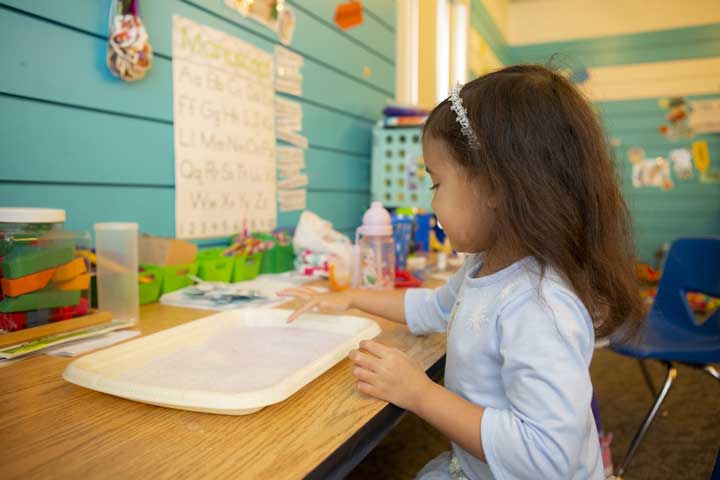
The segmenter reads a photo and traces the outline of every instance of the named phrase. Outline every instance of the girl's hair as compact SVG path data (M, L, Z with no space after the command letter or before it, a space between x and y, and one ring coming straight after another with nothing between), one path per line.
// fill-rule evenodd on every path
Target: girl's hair
M489 256L500 246L510 252L531 255L541 264L543 274L547 266L553 267L565 277L588 309L599 337L609 334L627 320L634 324L642 317L642 304L633 275L634 261L629 212L618 186L609 147L600 122L588 102L565 77L541 65L518 65L508 67L471 81L462 88L461 94L477 144L471 147L462 132L449 100L442 101L431 113L424 128L423 137L443 140L454 159L471 178L484 178L498 200L495 241L488 251Z

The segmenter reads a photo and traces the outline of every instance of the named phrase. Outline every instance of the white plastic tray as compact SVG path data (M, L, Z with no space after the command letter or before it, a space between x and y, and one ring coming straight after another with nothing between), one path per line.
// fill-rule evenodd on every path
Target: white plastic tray
M340 361L362 340L376 337L382 331L375 322L362 317L307 314L289 325L285 322L292 311L275 309L244 309L220 313L82 357L69 365L63 375L66 380L80 386L136 401L178 409L235 415L249 414L287 398Z

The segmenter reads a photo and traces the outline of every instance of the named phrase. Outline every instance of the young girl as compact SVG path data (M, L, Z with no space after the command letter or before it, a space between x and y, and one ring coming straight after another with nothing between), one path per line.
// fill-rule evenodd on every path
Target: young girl
M453 89L451 96L432 111L423 130L423 157L435 191L432 207L456 251L469 253L464 265L444 286L436 290L419 289L391 292L356 291L319 295L305 288L286 292L309 301L291 319L315 307L337 310L356 308L406 324L413 333L447 332L447 351L444 387L432 382L420 367L400 351L369 340L350 354L359 391L408 409L435 426L452 440L452 451L433 460L418 473L418 478L525 479L598 479L604 477L598 435L591 411L592 388L588 369L593 351L595 334L607 335L625 321L641 318L640 299L634 286L628 211L618 188L604 133L588 102L560 75L542 66L520 65L500 70Z

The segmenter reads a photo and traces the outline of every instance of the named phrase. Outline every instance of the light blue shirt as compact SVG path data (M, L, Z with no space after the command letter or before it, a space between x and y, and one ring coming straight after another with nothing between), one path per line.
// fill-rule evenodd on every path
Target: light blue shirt
M447 332L447 352L445 374L445 387L473 403L486 408L479 431L487 463L483 462L453 443L453 451L466 475L473 479L604 479L598 435L591 409L592 386L588 370L594 347L594 333L592 321L585 307L563 279L552 269L547 269L542 280L537 262L529 257L489 276L474 278L482 263L481 254L469 256L460 270L442 287L436 290L408 289L405 298L406 320L411 331L418 335L434 332Z

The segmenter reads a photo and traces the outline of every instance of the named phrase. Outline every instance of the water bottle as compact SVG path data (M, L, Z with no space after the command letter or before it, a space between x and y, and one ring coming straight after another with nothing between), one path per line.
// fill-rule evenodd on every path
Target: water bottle
M367 210L363 217L363 224L356 231L355 254L356 262L354 286L365 289L382 290L393 289L395 280L395 252L392 222L389 212L383 207L381 202L372 202L371 208Z

